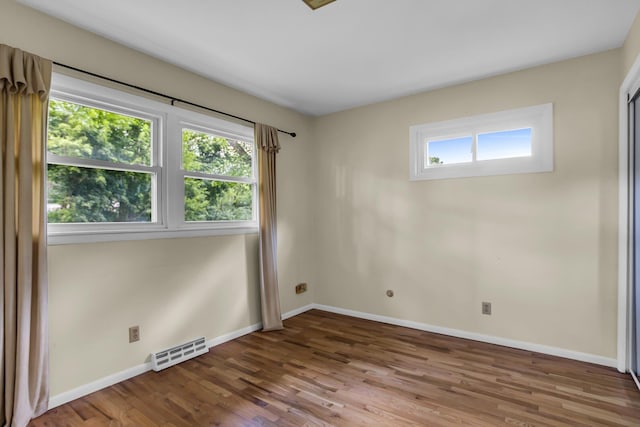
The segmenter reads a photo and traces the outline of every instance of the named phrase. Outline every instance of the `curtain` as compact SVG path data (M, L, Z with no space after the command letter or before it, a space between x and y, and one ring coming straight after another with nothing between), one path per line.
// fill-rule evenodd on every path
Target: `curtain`
M0 295L0 391L2 402L0 409L0 423L5 426L25 426L31 419L46 411L48 403L48 356L45 191L44 182L46 163L45 153L47 105L51 79L51 62L28 53L0 44L0 243L0 272L3 282L3 291Z
M260 217L259 221L260 235L259 255L260 259L260 279L262 322L264 331L283 329L279 299L277 269L276 188L276 155L280 148L277 129L263 124L255 124L255 137L258 149L259 187L259 207Z

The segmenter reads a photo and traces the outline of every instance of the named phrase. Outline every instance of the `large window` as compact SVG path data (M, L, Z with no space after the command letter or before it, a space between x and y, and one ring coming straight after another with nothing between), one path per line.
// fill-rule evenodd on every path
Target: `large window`
M55 74L49 108L47 158L47 172L49 239L52 243L211 234L256 231L256 177L253 132L251 128L67 77Z
M544 105L421 125L412 126L410 130L410 142L411 164L410 179L415 180L424 180L521 173L544 172L553 171L553 149L552 104Z

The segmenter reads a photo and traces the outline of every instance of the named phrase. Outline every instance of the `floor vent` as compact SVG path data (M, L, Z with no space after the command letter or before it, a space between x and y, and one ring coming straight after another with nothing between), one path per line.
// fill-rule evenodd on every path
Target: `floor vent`
M200 338L175 347L151 354L152 366L154 371L159 371L187 360L196 357L209 351L206 345L204 336Z

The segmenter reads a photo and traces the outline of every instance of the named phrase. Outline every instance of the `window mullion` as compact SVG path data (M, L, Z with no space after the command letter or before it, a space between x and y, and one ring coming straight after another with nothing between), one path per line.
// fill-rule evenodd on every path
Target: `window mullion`
M253 220L258 222L260 218L260 199L259 181L258 158L258 150L257 143L258 142L254 141L253 150L254 155L252 157L253 185Z
M478 134L477 132L473 132L472 143L472 161L474 164L477 160L477 146Z
M181 170L181 152L182 148L181 129L178 119L175 115L169 115L167 122L167 128L165 146L167 155L166 160L166 171L167 181L166 188L167 202L165 208L167 215L167 225L168 229L176 229L183 224L184 216L184 177Z
M166 200L164 188L166 185L166 172L164 157L166 151L163 145L163 141L165 140L166 130L164 127L166 122L166 115L161 119L153 119L152 126L151 143L153 167L157 168L158 172L154 176L152 180L152 222L165 225L166 223L166 214L163 207L166 205Z

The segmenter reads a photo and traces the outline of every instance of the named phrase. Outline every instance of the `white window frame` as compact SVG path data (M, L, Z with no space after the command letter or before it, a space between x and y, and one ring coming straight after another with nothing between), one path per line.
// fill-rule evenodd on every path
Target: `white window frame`
M553 105L551 103L541 105L461 118L439 122L410 126L410 180L414 181L525 173L549 172L553 171ZM515 130L532 128L531 156L484 160L476 160L478 134ZM425 166L425 158L428 142L456 138L464 136L472 136L472 161L462 163Z
M184 201L184 178L191 178L249 184L253 186L252 195L252 219L249 221L224 221L190 222L185 221L184 203L178 204L174 204L176 209L175 213L179 222L178 227L182 229L202 229L211 228L211 224L215 224L216 227L223 228L231 228L235 227L240 223L248 223L253 224L257 227L257 216L258 208L257 199L258 193L257 172L257 157L256 148L253 135L249 138L216 129L206 123L194 121L193 118L182 117L178 117L178 124L177 128L180 142L178 158L178 168L176 172L179 183L177 190L177 197ZM182 133L184 129L210 134L217 136L249 142L253 143L252 158L252 177L238 177L183 170L182 165Z
M152 173L156 173L156 184L153 188L152 223L100 223L48 224L48 245L94 242L151 239L159 238L258 233L257 157L253 128L159 102L154 100L53 72L51 98L82 104L152 121L152 164L148 166L120 164L95 160L59 156L47 153L47 163ZM202 129L210 133L250 142L253 146L252 166L253 176L245 180L253 186L253 218L249 221L228 221L184 222L184 174L182 170L182 127Z

